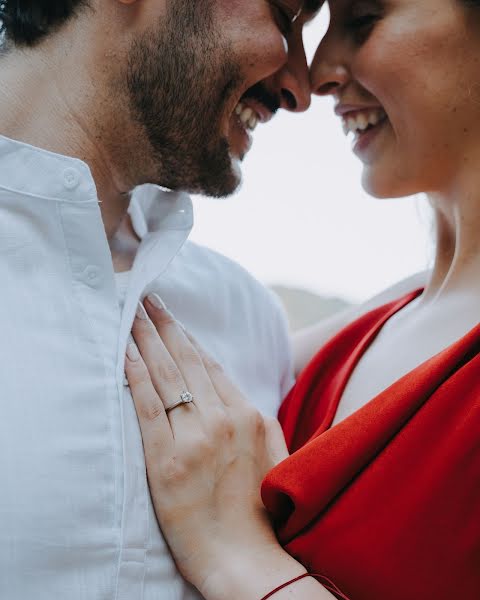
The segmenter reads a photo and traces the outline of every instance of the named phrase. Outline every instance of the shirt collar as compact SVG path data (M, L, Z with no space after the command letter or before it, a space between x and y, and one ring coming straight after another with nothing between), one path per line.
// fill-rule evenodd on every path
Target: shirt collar
M98 202L97 190L90 169L87 164L78 159L58 154L17 141L0 135L0 189L13 192L28 197L74 203L83 203ZM148 234L159 232L166 229L191 230L193 224L193 209L191 200L186 193L168 191L156 185L148 184L133 189L129 211L133 226L138 236L142 239Z

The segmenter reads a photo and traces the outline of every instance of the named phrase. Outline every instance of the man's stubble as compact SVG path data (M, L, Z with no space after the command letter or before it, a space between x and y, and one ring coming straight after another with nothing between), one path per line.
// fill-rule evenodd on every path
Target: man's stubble
M171 189L217 196L229 195L238 187L239 177L233 165L228 142L221 130L221 121L226 119L225 110L226 103L241 85L240 67L235 61L233 51L221 38L214 20L214 0L178 0L169 4L166 16L134 42L129 53L127 83L131 111L134 119L141 125L151 146L156 171L153 182Z

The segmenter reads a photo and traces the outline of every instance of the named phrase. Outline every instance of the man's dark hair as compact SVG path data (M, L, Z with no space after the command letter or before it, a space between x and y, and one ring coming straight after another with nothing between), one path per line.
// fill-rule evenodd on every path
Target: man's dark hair
M4 32L7 40L19 46L33 46L44 37L61 25L76 13L78 9L87 4L87 0L0 0L0 31Z

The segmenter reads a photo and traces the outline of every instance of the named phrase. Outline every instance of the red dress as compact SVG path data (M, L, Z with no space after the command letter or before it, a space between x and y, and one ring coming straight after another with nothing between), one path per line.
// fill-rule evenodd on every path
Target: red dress
M292 455L268 474L262 488L264 502L276 522L280 541L288 551L311 571L325 575L351 600L480 600L480 324L450 347L414 369L338 425L331 427L339 400L355 365L386 321L421 292L417 291L401 299L370 312L341 331L316 356L302 374L280 410L280 417ZM395 355L384 358L395 361Z

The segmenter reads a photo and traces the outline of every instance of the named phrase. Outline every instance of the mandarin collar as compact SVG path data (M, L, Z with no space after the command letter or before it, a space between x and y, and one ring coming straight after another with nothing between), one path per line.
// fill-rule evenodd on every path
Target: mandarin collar
M55 153L21 142L0 135L0 188L29 197L71 203L85 203L98 202L97 190L89 166L79 159ZM135 231L142 240L147 234L152 234L167 229L190 230L193 225L193 206L190 198L186 193L167 190L157 185L147 184L137 187L132 191L129 211Z

